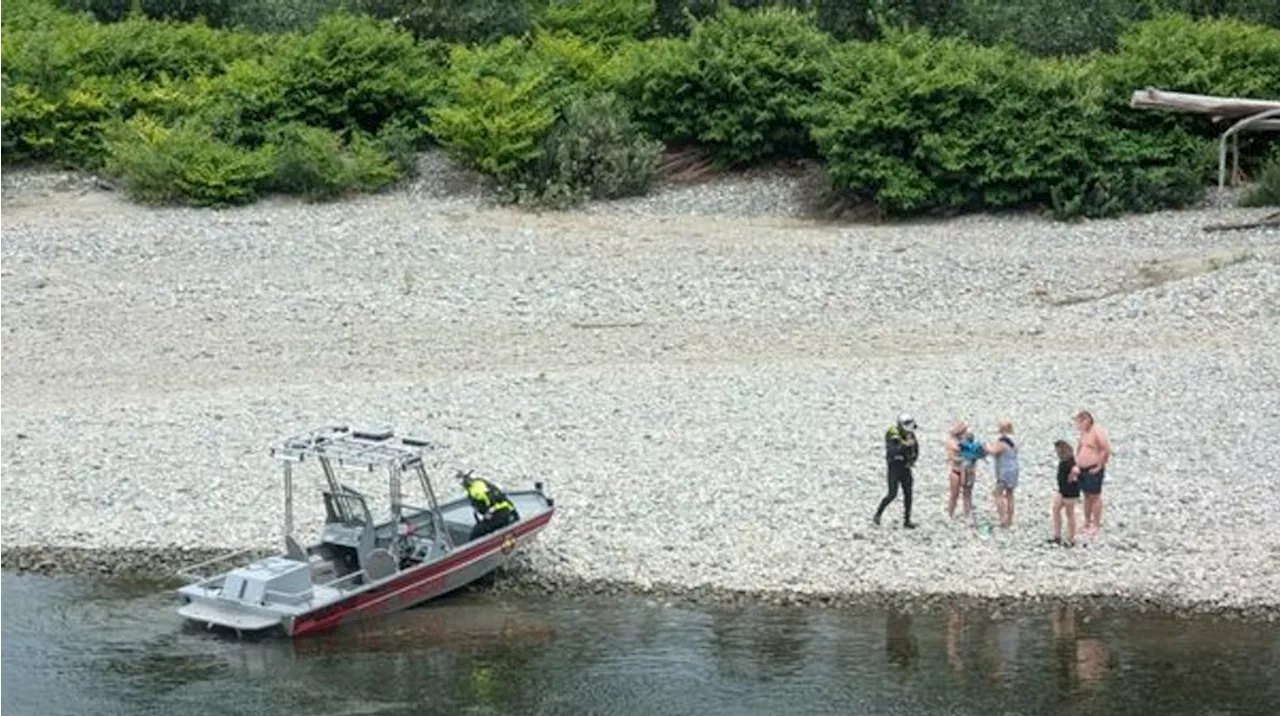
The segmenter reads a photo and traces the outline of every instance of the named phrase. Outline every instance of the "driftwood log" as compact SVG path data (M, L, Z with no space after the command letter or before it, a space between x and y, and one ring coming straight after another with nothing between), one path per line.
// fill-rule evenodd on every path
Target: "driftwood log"
M1163 91L1151 88L1133 92L1129 106L1136 109L1154 109L1211 115L1217 118L1241 118L1272 110L1280 110L1280 101L1246 98L1220 97ZM1264 120L1250 127L1261 129L1280 129L1280 120Z
M1271 226L1280 227L1280 212L1276 212L1256 221L1235 223L1215 224L1208 225L1202 228L1206 232L1214 232L1236 230L1241 230Z

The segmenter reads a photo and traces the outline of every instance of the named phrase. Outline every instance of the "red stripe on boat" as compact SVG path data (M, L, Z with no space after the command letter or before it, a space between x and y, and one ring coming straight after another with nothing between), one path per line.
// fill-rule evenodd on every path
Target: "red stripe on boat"
M293 636L302 636L332 629L355 612L368 610L373 614L380 613L376 606L403 593L413 603L417 592L428 591L450 573L501 550L503 541L509 536L518 538L544 527L551 519L555 509L551 509L529 521L520 520L511 532L500 532L432 564L412 569L389 582L367 592L362 592L298 618L294 625Z

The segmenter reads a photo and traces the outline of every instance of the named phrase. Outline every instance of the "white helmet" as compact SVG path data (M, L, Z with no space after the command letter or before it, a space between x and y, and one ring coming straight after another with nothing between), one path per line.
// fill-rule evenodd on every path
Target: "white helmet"
M917 429L917 425L912 416L906 413L903 413L898 416L897 424L902 428L909 431L914 431Z

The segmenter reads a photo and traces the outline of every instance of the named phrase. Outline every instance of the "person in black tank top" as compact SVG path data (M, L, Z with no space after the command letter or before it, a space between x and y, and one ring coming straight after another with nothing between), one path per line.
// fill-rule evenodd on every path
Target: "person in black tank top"
M1075 541L1076 531L1075 510L1077 501L1080 495L1080 487L1078 479L1073 475L1075 463L1074 458L1074 450L1070 444L1062 439L1053 443L1059 459L1057 474L1058 489L1053 501L1053 537L1049 542L1073 547ZM1067 524L1067 541L1062 541L1062 524L1064 512Z

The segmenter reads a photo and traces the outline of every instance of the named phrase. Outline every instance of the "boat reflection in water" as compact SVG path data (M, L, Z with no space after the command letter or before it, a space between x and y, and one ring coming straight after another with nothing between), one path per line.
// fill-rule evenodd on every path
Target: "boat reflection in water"
M304 640L241 640L242 648L219 648L219 654L249 676L266 677L299 664L318 663L334 658L359 664L390 656L399 666L398 670L418 671L435 662L451 662L479 653L535 653L539 649L552 646L558 632L550 621L536 613L490 598L464 594L457 599L422 606L375 620L356 622L343 629Z
M353 624L350 629L295 643L293 651L305 655L352 650L369 653L410 651L428 648L447 650L546 646L554 640L557 631L548 621L518 607L486 600L424 606L382 619Z

